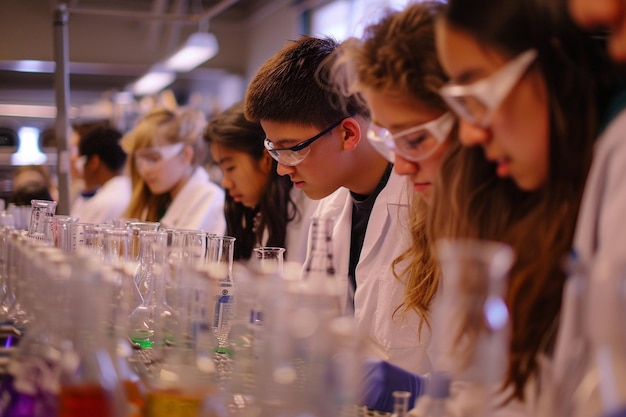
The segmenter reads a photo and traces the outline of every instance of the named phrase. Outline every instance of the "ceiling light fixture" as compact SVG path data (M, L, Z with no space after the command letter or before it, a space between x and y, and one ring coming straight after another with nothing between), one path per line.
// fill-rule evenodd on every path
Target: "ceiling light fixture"
M172 83L176 77L174 72L161 67L152 67L149 72L144 75L130 86L130 91L134 94L138 96L148 95L157 93Z
M214 57L219 52L219 46L216 38L214 34L205 32L195 32L187 40L184 45L168 58L164 63L165 68L173 71L182 72L188 72Z

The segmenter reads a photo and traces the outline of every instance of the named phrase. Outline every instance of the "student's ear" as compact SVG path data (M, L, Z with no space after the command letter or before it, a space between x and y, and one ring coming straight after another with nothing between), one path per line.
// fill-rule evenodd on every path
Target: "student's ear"
M183 147L183 151L184 159L185 163L191 165L193 161L194 155L194 150L192 146L190 145L185 145L184 149Z
M262 157L260 161L259 160L259 165L262 172L267 173L271 172L273 169L273 159L269 154L269 152L265 149L264 149Z
M356 119L352 117L348 117L342 122L341 127L341 133L343 141L343 149L349 151L354 150L358 145L362 138L361 139L362 132L361 127Z
M98 170L100 167L101 161L100 157L96 154L93 154L86 163L86 165L90 165L91 169L94 171Z

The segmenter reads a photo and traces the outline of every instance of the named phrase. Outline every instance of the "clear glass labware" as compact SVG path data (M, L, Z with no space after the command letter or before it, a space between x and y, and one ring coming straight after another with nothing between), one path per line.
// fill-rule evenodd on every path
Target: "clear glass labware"
M141 231L139 235L139 264L136 282L139 287L146 290L141 304L132 311L129 317L129 334L132 341L143 348L152 348L155 344L162 345L175 342L173 336L175 332L177 312L166 302L164 284L169 271L166 258L166 249L167 233L159 231Z
M501 386L508 358L509 315L504 299L509 271L514 261L514 251L507 245L498 242L467 239L443 239L436 242L436 252L442 275L438 296L432 307L432 326L433 378L426 386L426 394L418 400L417 405L421 411L418 415L425 416L440 414L447 400L441 394L451 392L444 386L456 380L465 381L472 392L473 401L472 407L467 409L467 416L488 416L496 404L491 403Z
M64 215L54 215L54 216L44 219L44 222L48 224L45 231L49 234L46 239L47 241L52 242L53 246L57 247L68 252L75 250L73 234L73 224L78 223L79 219L76 217L72 217Z
M394 400L394 404L392 417L406 417L408 414L409 405L409 401L411 396L411 393L407 391L395 391L391 394Z
M94 256L79 255L71 258L71 309L76 315L70 339L62 348L61 357L62 369L59 400L58 417L76 417L80 416L105 417L123 417L128 415L128 404L115 365L108 348L107 338L109 337L107 311L112 289ZM93 298L94 293L99 295Z
M148 390L144 412L145 417L156 417L177 415L186 416L196 416L200 414L203 400L208 397L217 395L217 379L216 368L213 358L214 343L211 328L214 314L207 305L207 301L214 297L212 293L214 288L206 277L205 271L200 270L196 264L179 262L172 266L179 279L178 297L181 308L178 313L178 325L175 330L174 339L176 343L162 348L162 355L156 369L148 379Z
M34 306L34 320L27 330L17 349L10 358L0 391L0 395L5 399L0 406L0 415L18 417L52 417L57 415L61 365L60 353L61 348L68 336L71 325L71 317L69 309L69 281L70 271L66 255L56 248L33 246L32 272L37 274L38 290L47 295L38 299Z
M32 208L28 231L28 236L34 239L42 240L46 240L49 235L47 228L50 224L45 220L54 216L57 204L55 201L39 200L32 200L31 203Z
M213 284L217 289L213 305L213 315L214 319L212 328L218 343L216 351L218 353L230 354L229 341L229 334L235 313L235 295L236 289L232 278L233 262L235 238L228 236L210 236L207 255L207 263L209 271L209 276L212 278Z
M208 243L208 235L205 231L178 229L167 229L168 239L168 260L171 265L179 264L190 265L201 265L205 262ZM173 307L176 308L178 304L177 297L178 282L177 281L177 274L171 272L167 277L165 284L165 290L167 302Z
M144 402L144 387L139 375L130 364L133 352L129 339L129 316L132 310L141 304L141 298L134 280L134 275L136 263L130 261L130 253L132 241L132 230L115 228L109 230L105 230L103 239L104 247L104 263L107 268L103 268L104 280L110 289L109 293L111 297L105 309L106 326L109 330L107 341L109 345L109 351L114 361L118 375L125 391L129 407L133 407L136 415L143 406Z

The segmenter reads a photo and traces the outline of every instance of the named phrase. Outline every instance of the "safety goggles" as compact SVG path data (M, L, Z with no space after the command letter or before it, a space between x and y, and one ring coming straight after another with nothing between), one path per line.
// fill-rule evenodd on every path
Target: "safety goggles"
M134 156L135 162L137 166L143 166L147 168L153 167L163 161L169 160L180 154L186 145L180 142L174 144L156 147L142 149L135 152Z
M483 128L488 126L494 113L510 93L515 85L519 82L537 56L537 50L530 49L517 56L491 75L468 85L448 84L439 91L442 97L453 111L461 118L472 124Z
M429 122L393 134L388 130L375 124L371 125L368 131L367 136L370 142L378 151L390 161L394 162L396 155L408 160L416 162L426 159L444 142L449 135L455 123L455 118L449 111L438 118Z
M307 157L310 152L310 145L322 137L326 135L341 124L345 118L344 117L316 135L291 147L285 148L276 148L274 143L267 138L264 141L264 146L268 152L278 163L289 166L295 166L302 162Z

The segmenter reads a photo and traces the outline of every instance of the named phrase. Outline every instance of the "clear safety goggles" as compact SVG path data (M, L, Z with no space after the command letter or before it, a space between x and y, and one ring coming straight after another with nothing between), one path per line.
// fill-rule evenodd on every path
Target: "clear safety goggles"
M411 161L417 162L425 159L432 155L435 151L446 139L449 135L455 123L455 116L449 112L446 113L434 120L393 134L388 130L375 124L371 125L368 131L367 136L369 140L376 149L391 162L395 162L395 155Z
M134 155L135 162L137 166L142 166L148 168L152 167L164 161L170 160L181 153L186 145L184 143L180 142L174 144L137 150Z
M449 84L441 88L440 95L454 112L461 118L472 124L483 128L488 126L494 113L510 93L515 85L519 82L537 56L537 51L533 48L520 54L489 76L468 85Z

